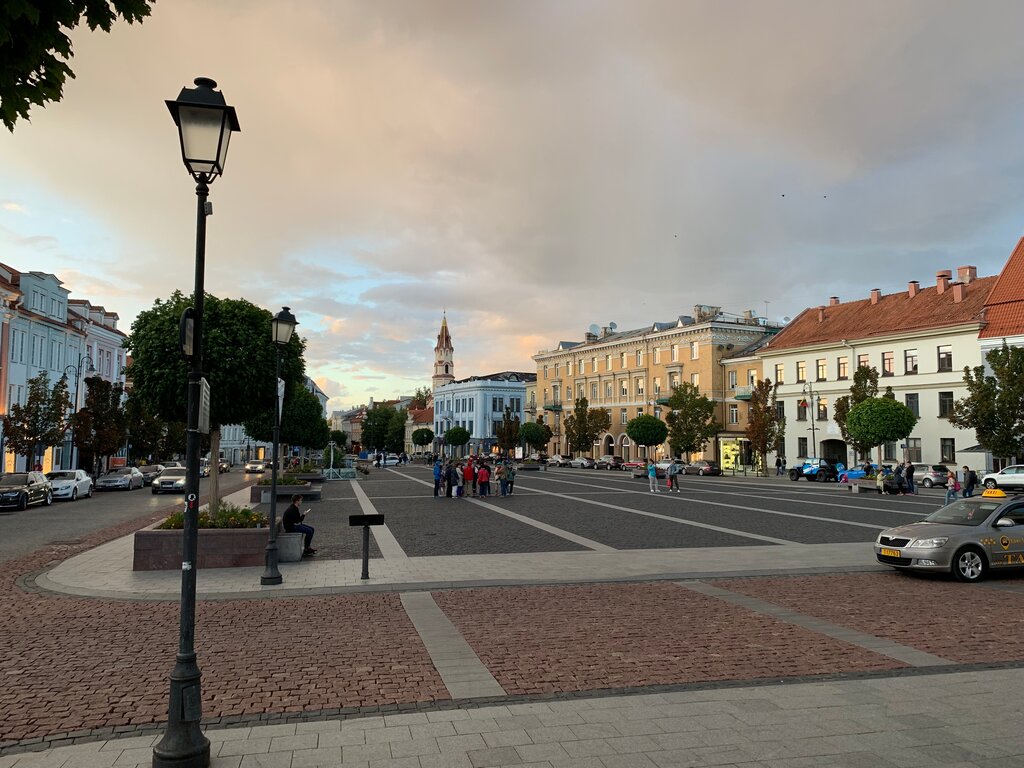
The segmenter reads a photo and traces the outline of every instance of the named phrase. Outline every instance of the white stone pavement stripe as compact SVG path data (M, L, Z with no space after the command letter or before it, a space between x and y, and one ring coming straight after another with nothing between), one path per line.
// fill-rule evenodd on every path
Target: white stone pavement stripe
M387 526L385 517L385 525L369 527L383 558L387 560L407 559L407 555ZM350 480L351 484L363 514L378 514L377 510L360 486L358 480Z
M402 604L420 637L433 663L453 699L462 699L502 696L506 693L455 627L440 609L429 592L406 592L400 594Z
M755 598L699 581L675 582L690 590L740 606L753 612L771 616L778 619L891 658L915 667L950 665L954 662L912 647L838 625Z
M773 510L712 501L701 498L700 503L738 510L751 511L766 514L798 518L851 526L867 528L880 531L886 528L885 526L846 520ZM698 523L691 521L632 510L626 510L639 514L660 517L677 522L729 532L739 535L782 543L799 543L778 539L773 539L748 533ZM588 484L550 478L551 482L592 487ZM545 491L541 492L568 498L576 498L576 496ZM649 491L636 490L631 493L647 495ZM666 494L667 499L679 498L683 497ZM587 500L579 499L585 503L596 504L600 503ZM686 501L695 501L692 497L687 496ZM613 506L614 505L600 504L604 506Z
M510 511L472 497L463 497L463 501L467 501L522 523L539 529L556 536L578 544L594 551L607 552L617 552L617 549L604 544L555 527L536 520ZM416 479L415 481L432 488L434 483ZM517 487L519 482L517 478Z
M749 538L776 544L804 546L802 543L789 540L766 536L680 518L630 508L589 499L580 498L576 495L565 494L533 488L535 492L581 502L581 503L613 509L638 515L694 527L711 530L745 538ZM553 480L553 482L559 482L578 485L582 483L572 483L571 481ZM729 507L744 509L744 508L722 504Z

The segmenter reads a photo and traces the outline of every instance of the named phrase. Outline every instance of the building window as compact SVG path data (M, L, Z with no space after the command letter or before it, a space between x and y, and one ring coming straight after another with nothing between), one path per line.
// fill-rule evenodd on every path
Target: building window
M620 412L620 424L625 425L628 423L628 418L627 409L621 407Z
M660 377L655 377L653 380L653 394L657 395L661 395L661 381Z
M577 385L577 399L583 399L585 395L584 392L584 385L581 383Z
M644 379L641 377L637 377L635 380L635 389L637 397L642 398L644 395Z
M671 362L678 362L678 351L679 345L674 343L671 348Z
M671 391L680 386L680 378L679 374L672 374L669 379L669 384Z
M691 341L690 344L690 359L694 360L699 358L699 341Z
M956 459L955 440L954 438L940 438L940 461L950 463L955 463Z
M596 401L598 397L598 384L595 382L591 384L591 400Z
M474 404L475 400L471 397L468 402L468 411L473 413L474 409ZM545 393L546 395L546 391L545 389Z
M783 384L785 379L784 374L784 364L777 364L774 366L775 378L775 385Z
M914 463L922 463L921 444L921 438L907 438L905 443L906 447L906 459Z
M896 454L897 446L895 442L888 442L883 444L883 461L896 461Z
M785 419L785 406L784 401L776 401L776 415L779 420Z
M661 349L658 347L653 347L653 364L660 364L660 355Z
M607 372L612 370L612 354L605 354L605 364Z
M570 378L573 374L573 362L570 360L566 362L566 376Z
M739 408L737 404L729 404L728 409L728 423L732 425L738 424L739 420Z
M825 381L827 376L826 367L827 363L826 359L816 359L816 380L820 382L821 381Z
M735 389L737 382L737 373L734 369L727 372L728 386L729 389Z
M642 407L638 407L637 409L636 407L636 416L639 417L643 415L644 415L644 410Z
M620 352L620 369L627 369L627 352Z
M952 353L951 345L942 345L937 347L937 372L951 372L953 368Z
M797 449L798 457L807 457L808 453L808 442L806 437L799 437L797 440Z
M909 349L904 351L905 369L905 374L910 375L918 373L918 357L916 349Z
M796 376L797 383L802 383L806 381L806 363L801 361L797 363Z
M905 404L911 411L915 417L920 417L919 400L919 395L916 393L907 393L905 396Z
M807 417L808 405L806 399L802 399L797 402L797 413L796 417L798 421L806 421Z
M827 410L828 402L826 398L819 398L817 404L817 421L828 421L828 412Z
M598 357L592 357L591 361L592 373L597 373L598 369Z
M699 389L700 384L700 380L699 373L692 373L690 377L691 381L691 384L695 387Z
M938 394L938 412L939 418L948 418L952 416L954 399L953 392L940 392Z
M643 358L641 350L637 350L635 354L636 358L636 366L639 367L643 365Z
M659 419L661 419L662 409L655 406L654 411L654 416Z
M748 369L747 374L747 384L753 387L757 382L757 369Z
M560 364L555 362L554 367L554 378L559 378L560 372Z
M624 399L628 397L628 379L622 378L624 379L620 379L620 398Z
M859 354L857 357L857 368L870 368L869 354Z
M848 370L849 364L849 358L844 356L837 359L837 380L847 380L849 374Z
M882 352L882 367L881 376L890 376L894 375L894 352Z
M611 381L605 381L605 399L610 401L613 396L613 385Z
M548 365L544 365L543 368L543 378L546 379L549 377L549 370Z

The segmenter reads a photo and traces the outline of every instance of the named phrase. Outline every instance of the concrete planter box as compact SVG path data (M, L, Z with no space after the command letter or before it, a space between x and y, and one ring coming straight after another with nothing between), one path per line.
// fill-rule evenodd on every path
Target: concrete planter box
M249 529L199 529L196 568L246 567L264 565L268 532L267 528ZM134 571L163 570L181 570L182 552L183 532L179 530L143 530L135 532L133 567Z
M320 500L322 491L319 485L315 486L308 482L300 485L277 485L277 495L279 500L283 498L288 499L291 495L298 494L309 500ZM250 503L270 503L271 485L256 485L250 486Z
M319 483L324 481L324 475L320 472L314 472L310 473L284 473L289 478L314 483Z

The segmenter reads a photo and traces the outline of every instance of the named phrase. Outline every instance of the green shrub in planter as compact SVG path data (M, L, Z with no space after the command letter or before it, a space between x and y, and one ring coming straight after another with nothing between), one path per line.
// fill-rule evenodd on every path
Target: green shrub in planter
M307 481L284 475L280 475L277 480L277 486L288 485L305 485ZM257 484L261 486L270 486L272 483L272 477L261 477Z
M222 501L216 514L211 515L208 508L200 511L198 518L198 529L259 528L267 526L267 517L260 512ZM157 528L162 529L184 529L184 510L172 514Z

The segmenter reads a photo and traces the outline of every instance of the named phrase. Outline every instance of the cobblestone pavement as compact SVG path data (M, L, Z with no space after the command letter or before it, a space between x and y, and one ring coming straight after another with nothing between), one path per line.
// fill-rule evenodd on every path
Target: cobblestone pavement
M416 615L398 592L198 601L196 642L203 676L204 714L211 726L232 726L245 736L219 741L220 765L334 765L385 760L425 768L455 751L454 765L500 765L521 762L569 766L572 758L602 765L678 765L682 757L645 757L649 753L690 748L672 740L634 751L572 752L566 742L632 736L620 715L609 721L551 721L450 733L415 731L413 725L453 724L480 705L451 695L459 676L494 680L503 692L499 705L535 707L550 716L573 697L607 691L682 696L688 687L774 681L886 676L899 691L907 674L954 672L968 665L1024 665L1024 597L999 580L978 586L883 572L708 579L701 583L649 582L429 590ZM0 671L7 685L0 697L0 768L12 766L22 750L154 731L166 718L167 685L177 640L177 603L73 597L23 589L23 577L151 522L144 516L91 535L76 545L50 546L0 565ZM653 523L674 525L697 536L713 529L662 520L678 515L760 546L761 530L785 540L793 530L843 515L887 515L894 521L911 518L936 504L931 498L891 501L780 482L693 478L681 498L650 495L617 473L558 472L520 482L515 497L487 502L522 517L508 516L468 501L434 501L416 480L427 476L381 472L359 486L377 508L394 517L393 535L406 552L431 552L439 540L458 554L485 547L530 546L596 556L558 533L558 525L574 536L601 535L602 545L627 549L649 534L622 531ZM330 551L326 540L354 533L345 519L360 506L341 483L311 512L322 553ZM697 709L673 716L698 727L703 748L721 713ZM121 766L148 761L123 743L105 750ZM616 732L550 732L536 730L614 721ZM852 541L871 541L878 526L856 518L845 536ZM263 737L248 727L289 718L305 721ZM336 723L339 716L357 716L383 730L370 741L367 728ZM717 589L777 606L775 613L729 599ZM366 714L415 710L404 720L366 718ZM964 764L1001 755L994 745L988 754L964 751ZM590 526L606 510L621 514L603 528ZM559 742L553 755L520 747ZM441 665L457 649L465 668ZM864 682L857 704L882 684ZM488 729L526 733L485 739ZM107 755L68 765L106 765ZM514 751L468 757L472 751L509 748ZM137 748L149 754L153 738L144 734ZM965 689L980 698L984 686L974 681ZM745 546L726 546L741 561ZM394 748L405 737L423 744ZM749 509L759 504L766 509L758 520ZM549 529L529 524L542 516ZM320 741L320 727L334 735Z

